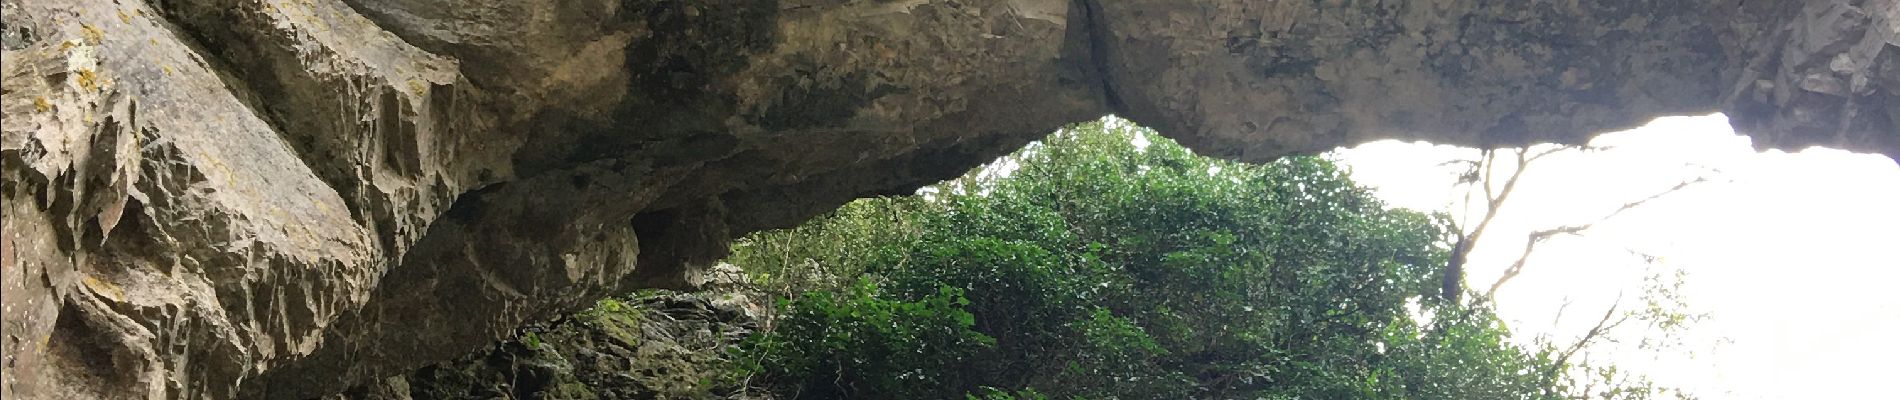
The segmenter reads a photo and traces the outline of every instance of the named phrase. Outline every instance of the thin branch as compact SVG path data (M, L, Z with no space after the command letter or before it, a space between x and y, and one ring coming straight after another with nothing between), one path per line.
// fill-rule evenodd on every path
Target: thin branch
M1523 150L1516 150L1517 158L1517 165L1494 196L1490 188L1491 176L1491 169L1495 168L1495 160L1485 171L1485 183L1487 202L1485 215L1467 238L1469 242L1477 242L1486 229L1499 213L1506 201L1514 192L1516 187L1529 165Z
M1506 283L1521 274L1528 260L1538 245L1558 235L1579 235L1584 231L1592 228L1597 224L1611 219L1625 212L1672 193L1678 192L1692 185L1709 181L1707 177L1696 177L1698 178L1681 182L1674 186L1647 197L1626 203L1591 222L1536 231L1529 233L1524 247L1519 256L1488 289L1485 294L1484 299L1494 299L1497 291Z
M1475 170L1479 161L1477 160L1454 159L1439 163L1436 166L1442 168L1463 165L1467 166L1467 170Z
M1584 146L1553 146L1530 156L1521 162L1523 164L1527 164L1543 157L1557 153L1564 150L1575 149L1582 151L1589 151L1591 148ZM1527 147L1524 151L1528 151Z
M1486 201L1484 215L1468 235L1461 232L1463 227L1459 227L1460 235L1445 269L1441 291L1441 298L1450 301L1456 301L1462 291L1463 283L1463 268L1472 249L1498 214L1505 202L1511 195L1527 169L1532 158L1527 157L1528 149L1512 149L1516 156L1516 166L1499 189L1493 190L1493 171L1496 166L1496 154L1494 150L1486 150L1482 169L1483 177L1482 187L1485 193ZM1552 153L1554 149L1539 153L1538 157Z
M1608 308L1601 319L1577 341L1564 351L1552 364L1548 365L1545 374L1547 380L1554 380L1558 372L1564 368L1570 358L1594 340L1600 337L1605 333L1627 321L1627 317L1611 322L1622 301L1623 294L1619 293L1617 300Z
M1561 304L1552 320L1553 327L1560 321L1561 321L1569 306L1573 304L1572 299L1566 296L1562 304Z
M1599 221L1606 220L1622 213L1669 194L1677 192L1692 185L1706 182L1710 180L1705 176L1700 176L1695 179L1681 182L1670 188L1645 198L1624 204L1614 211L1599 219Z
M1482 171L1483 175L1483 188L1487 205L1487 209L1491 207L1491 203L1494 203L1496 198L1493 194L1492 184L1495 182L1492 178L1492 174L1495 168L1496 160L1496 150L1485 150L1483 153L1484 160L1479 164L1484 167Z

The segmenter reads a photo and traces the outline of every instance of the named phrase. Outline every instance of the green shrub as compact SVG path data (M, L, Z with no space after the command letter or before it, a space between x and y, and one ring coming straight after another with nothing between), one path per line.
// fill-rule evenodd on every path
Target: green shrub
M778 305L784 314L772 325L770 334L755 336L743 344L737 359L746 360L739 368L744 372L762 376L766 385L778 393L796 394L812 398L950 398L963 392L944 389L964 382L960 363L977 350L993 346L994 340L970 329L975 318L962 308L969 303L958 288L940 287L936 293L911 301L887 299L877 285L866 279L840 292L814 292Z
M1015 171L1004 178L992 173L942 184L928 197L860 201L803 228L761 234L738 244L731 262L777 280L785 291L817 290L781 304L775 328L747 343L745 370L781 397L929 398L1269 398L1504 399L1533 398L1551 383L1521 372L1541 359L1505 342L1508 332L1481 310L1434 310L1463 316L1420 326L1404 305L1434 291L1447 253L1442 218L1386 207L1333 163L1319 157L1292 157L1258 166L1204 158L1142 129L1098 123L1074 126L999 162ZM859 275L868 277L841 290L826 282ZM804 249L834 243L850 251Z

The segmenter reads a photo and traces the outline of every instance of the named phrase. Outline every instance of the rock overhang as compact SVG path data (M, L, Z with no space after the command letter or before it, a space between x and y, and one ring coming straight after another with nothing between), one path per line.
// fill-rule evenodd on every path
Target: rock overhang
M959 174L1066 124L1114 113L1151 127L1205 154L1257 162L1387 137L1480 147L1578 141L1658 116L1722 111L1761 147L1790 149L1818 145L1898 155L1900 10L1892 0L1531 2L1501 5L1469 0L1403 2L1194 0L815 0L589 1L343 0L168 2L6 1L5 193L6 395L94 393L107 397L312 397L474 349L522 323L582 307L598 297L638 287L685 286L739 234L796 223L857 197L901 192Z

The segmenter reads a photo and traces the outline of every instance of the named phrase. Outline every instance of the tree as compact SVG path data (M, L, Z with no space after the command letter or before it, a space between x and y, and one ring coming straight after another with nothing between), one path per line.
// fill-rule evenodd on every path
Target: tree
M1542 145L1531 147L1481 150L1477 158L1448 161L1442 165L1464 166L1457 183L1467 187L1464 208L1457 213L1462 217L1455 224L1452 254L1446 265L1440 295L1445 301L1458 302L1465 290L1465 264L1495 219L1500 214L1526 174L1538 160L1563 152L1588 153L1609 150L1608 146ZM1492 301L1498 289L1523 272L1530 258L1538 246L1560 236L1580 236L1587 230L1650 202L1710 180L1705 173L1686 179L1650 195L1628 202L1601 216L1582 222L1534 230L1528 233L1526 242L1515 261L1482 294L1481 301ZM1470 223L1473 196L1480 197L1476 223ZM1498 172L1501 164L1509 169L1504 173ZM1500 161L1500 153L1507 154L1504 160Z
M755 362L742 371L784 397L806 394L871 397L893 393L930 398L997 395L1026 390L1056 398L1263 398L1512 399L1555 398L1548 388L1560 381L1535 373L1557 353L1554 349L1526 350L1507 341L1510 333L1483 305L1419 300L1437 296L1451 255L1445 218L1388 208L1331 162L1319 157L1292 157L1259 166L1202 158L1151 132L1114 120L1073 126L992 165L928 197L858 202L806 229L761 234L736 245L730 262L785 283L787 273L843 266L840 273L810 272L823 277L865 275L866 282L838 292L832 284L786 290L819 289L819 293L786 299L778 326L739 351ZM838 253L792 249L786 245L867 247ZM915 323L894 309L922 322L968 315L968 323ZM864 349L891 352L876 364Z
M1592 326L1568 344L1555 345L1550 337L1541 337L1536 340L1557 349L1550 360L1539 368L1544 380L1555 383L1546 386L1546 393L1571 398L1632 399L1666 395L1685 396L1680 390L1658 387L1640 376L1618 369L1614 366L1573 361L1593 346L1607 339L1620 328L1631 322L1646 323L1656 338L1644 338L1645 347L1651 340L1676 336L1689 324L1707 316L1688 312L1679 294L1682 275L1678 272L1672 281L1653 275L1646 282L1642 309L1627 311L1620 295ZM1602 146L1544 145L1531 147L1482 150L1476 159L1453 160L1442 165L1464 166L1457 183L1466 187L1462 217L1455 223L1452 253L1444 269L1439 298L1448 303L1458 304L1466 290L1466 262L1502 211L1532 166L1552 155L1567 153L1590 153L1611 150ZM1473 303L1484 304L1496 301L1498 290L1524 272L1537 248L1559 237L1578 237L1598 225L1644 205L1697 184L1708 182L1712 170L1680 181L1654 193L1625 203L1602 215L1580 222L1530 230L1516 257L1482 293L1478 293ZM1477 197L1476 222L1472 223L1473 197ZM1637 254L1653 266L1656 257Z

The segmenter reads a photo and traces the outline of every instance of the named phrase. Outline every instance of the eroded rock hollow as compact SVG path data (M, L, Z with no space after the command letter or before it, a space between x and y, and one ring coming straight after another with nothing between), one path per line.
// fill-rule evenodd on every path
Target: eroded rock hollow
M526 322L574 310L602 296L635 288L688 286L737 234L793 224L859 196L907 192L1008 152L1064 124L1114 113L1150 126L1206 154L1256 161L1390 137L1476 146L1582 141L1593 133L1636 125L1656 116L1723 112L1761 147L1791 149L1817 144L1900 156L1900 0L1649 0L1555 1L1189 0L4 0L4 234L0 234L4 313L4 398L309 398L465 353Z

